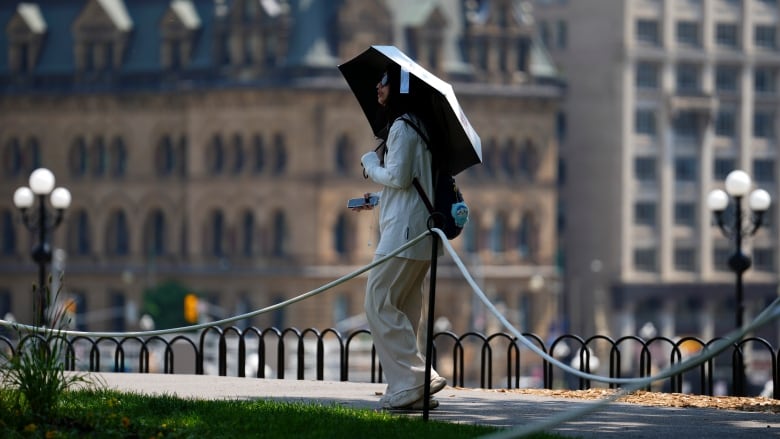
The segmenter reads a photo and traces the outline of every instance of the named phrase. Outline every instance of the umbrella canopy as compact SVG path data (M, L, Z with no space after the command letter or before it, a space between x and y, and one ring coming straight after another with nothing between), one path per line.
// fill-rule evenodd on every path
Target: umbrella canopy
M376 135L384 128L384 124L376 120L378 108L376 85L390 62L394 63L410 73L410 89L416 105L423 107L431 117L427 130L433 133L432 137L443 144L439 159L445 161L451 173L455 175L469 167L482 162L481 140L461 108L451 85L432 74L394 46L371 46L369 49L338 67L356 97Z

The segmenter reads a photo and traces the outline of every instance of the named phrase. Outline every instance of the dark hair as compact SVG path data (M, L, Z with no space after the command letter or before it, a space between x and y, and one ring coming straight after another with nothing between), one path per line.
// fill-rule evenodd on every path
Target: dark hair
M399 117L406 113L417 112L412 107L411 103L412 97L411 93L400 94L400 89L401 69L399 65L394 63L389 63L384 71L388 77L389 94L385 107L379 107L377 118L386 128L377 136L386 141L390 125ZM377 82L381 79L382 78L377 78ZM410 92L412 88L410 83Z

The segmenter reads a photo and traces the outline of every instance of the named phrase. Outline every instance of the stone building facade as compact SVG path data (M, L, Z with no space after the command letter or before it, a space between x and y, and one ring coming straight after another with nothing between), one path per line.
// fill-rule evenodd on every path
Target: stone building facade
M32 285L37 269L28 252L37 239L21 225L12 194L37 166L49 168L74 199L51 239L55 250L54 273L64 270L63 294L77 303L77 326L83 329L136 330L145 291L169 280L184 285L210 303L210 317L229 316L265 307L315 289L370 262L377 233L375 215L348 211L345 200L374 189L361 175L359 155L377 145L366 120L336 66L375 44L394 44L455 86L459 101L482 139L483 164L456 176L473 213L465 232L453 245L489 296L500 303L522 330L545 333L556 318L558 274L556 266L557 152L555 117L561 92L532 36L535 30L522 1L387 1L175 0L169 1L45 0L7 3L0 10L0 152L3 158L0 173L0 316L10 313L19 321L32 322ZM328 328L362 313L365 277L360 276L317 296L247 322L257 326ZM450 321L452 330L491 329L465 281L446 257L440 263L436 312Z

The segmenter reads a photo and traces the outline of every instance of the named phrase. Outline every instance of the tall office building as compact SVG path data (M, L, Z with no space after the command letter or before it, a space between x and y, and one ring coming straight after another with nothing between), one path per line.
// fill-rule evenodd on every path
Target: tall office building
M0 181L0 315L12 312L19 321L32 322L32 283L38 279L29 251L37 239L22 227L12 200L15 188L26 184L30 171L41 165L52 169L59 184L71 190L73 202L51 240L59 251L54 273L64 268L64 294L76 300L78 328L123 330L134 326L145 292L169 281L182 285L210 303L211 318L258 309L313 290L370 262L376 241L376 217L367 211L359 214L346 210L346 200L376 188L362 178L359 156L377 145L365 117L336 67L374 44L394 44L453 85L462 107L482 138L484 163L456 177L473 212L466 230L453 244L489 295L521 330L544 333L555 318L556 180L557 144L553 128L561 89L545 77L552 71L531 38L536 33L527 10L518 2L403 1L161 0L44 0L3 2L0 12ZM249 321L259 327L328 327L362 314L365 277L360 277L313 298ZM474 303L470 286L445 258L440 265L437 314L446 317L454 331L499 330ZM182 301L169 303L164 312L182 315Z
M779 6L776 0L535 0L533 12L540 38L544 41L568 86L560 120L565 129L561 152L564 181L561 196L565 226L561 238L565 256L566 305L573 332L580 334L698 336L709 339L735 329L736 297L735 275L726 263L736 247L716 226L706 200L711 189L723 188L726 174L738 168L751 174L755 186L767 190L774 200L760 230L742 244L744 251L752 257L752 266L745 274L746 322L777 296L778 278L778 120L780 51L778 44ZM777 341L777 325L758 333Z

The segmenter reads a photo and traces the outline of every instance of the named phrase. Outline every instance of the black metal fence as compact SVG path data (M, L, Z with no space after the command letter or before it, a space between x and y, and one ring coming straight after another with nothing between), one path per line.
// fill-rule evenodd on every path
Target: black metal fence
M20 337L0 336L0 351L13 355L25 344L35 341L60 342L66 370L154 373L189 373L228 376L287 379L292 375L297 379L382 382L382 372L368 330L358 330L345 335L332 328L321 331L311 328L303 330L296 329L220 327L214 326L198 332L170 336L130 337L97 337L29 334ZM524 346L512 335L505 333L484 334L471 332L460 335L448 331L435 333L433 366L454 385L463 387L506 388L588 389L594 387L618 387L613 384L595 383L562 370ZM595 336L585 339L573 334L565 334L546 341L534 334L523 334L543 351L581 371L616 378L642 378L679 363L698 352L707 352L718 339L705 341L691 336L676 340L658 336L647 340L633 335L616 339L604 336ZM768 396L780 400L779 350L762 338L753 337L743 339L718 355L692 368L649 386L646 390L712 395Z

